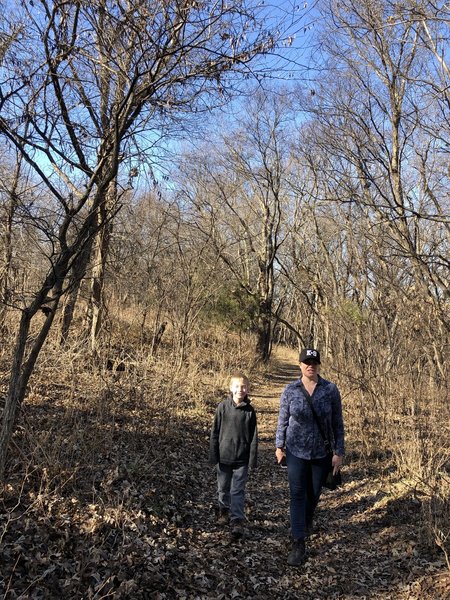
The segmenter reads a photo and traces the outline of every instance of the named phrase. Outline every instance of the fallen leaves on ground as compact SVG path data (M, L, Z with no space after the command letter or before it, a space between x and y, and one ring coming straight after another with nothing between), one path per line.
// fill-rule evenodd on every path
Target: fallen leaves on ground
M251 473L247 490L247 527L243 539L232 541L228 528L219 527L215 520L215 471L206 461L211 411L192 419L174 418L170 435L154 440L150 434L131 448L119 437L114 451L100 457L96 476L81 489L69 483L53 487L30 472L21 484L14 480L5 487L0 521L1 559L0 586L5 600L32 599L112 599L155 600L296 599L314 600L325 599L444 600L450 598L450 577L442 555L434 554L422 544L420 536L420 503L407 488L399 491L394 476L368 475L356 460L344 467L345 486L334 492L323 492L314 532L308 543L308 560L300 570L286 566L289 538L287 473L274 464L273 441L277 412L277 398L284 381L280 376L277 385L269 384L256 390L254 403L259 411L260 457L258 469ZM142 429L152 425L140 416Z

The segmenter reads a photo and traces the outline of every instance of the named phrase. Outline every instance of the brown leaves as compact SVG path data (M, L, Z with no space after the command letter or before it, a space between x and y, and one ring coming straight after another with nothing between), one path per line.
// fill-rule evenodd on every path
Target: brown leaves
M96 453L89 466L79 464L71 479L69 462L64 466L68 474L58 479L57 464L29 472L24 480L17 476L3 490L0 520L0 584L6 600L22 598L53 600L64 598L90 600L111 599L156 600L211 600L239 598L271 600L369 598L404 600L448 598L448 580L442 555L432 556L422 543L419 528L422 506L407 487L377 474L367 478L357 461L346 465L346 484L339 491L323 493L314 532L308 541L308 560L300 570L286 567L289 544L289 507L287 473L274 465L273 442L279 389L263 389L253 402L259 412L261 442L259 468L251 474L247 488L247 530L243 540L232 542L228 528L218 527L215 520L216 486L214 469L207 464L207 432L213 407L191 414L188 409L172 417L165 436L153 427L154 407L147 413L145 405L132 405L132 415L124 402L110 397L110 412L121 425L120 433L107 437L111 418L104 411L85 420L77 442L84 457L95 447ZM59 439L73 440L70 420L60 418L53 404L54 415L41 409L36 415L37 426L40 414L59 431ZM98 430L109 444L98 444Z

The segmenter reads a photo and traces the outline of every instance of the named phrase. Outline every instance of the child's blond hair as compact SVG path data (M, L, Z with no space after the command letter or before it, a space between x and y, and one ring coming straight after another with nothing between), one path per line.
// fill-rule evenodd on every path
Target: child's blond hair
M247 375L241 372L233 372L230 377L229 381L230 385L233 380L241 380L245 381L248 386L250 383L249 379Z

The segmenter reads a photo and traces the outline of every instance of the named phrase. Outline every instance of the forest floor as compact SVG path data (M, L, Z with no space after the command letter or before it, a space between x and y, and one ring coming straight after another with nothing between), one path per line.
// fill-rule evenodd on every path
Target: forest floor
M185 527L166 532L169 540L172 534L171 556L165 558L165 568L160 571L161 585L153 598L219 599L240 598L297 599L329 599L442 600L450 598L450 575L442 556L430 556L419 541L420 502L411 495L400 490L397 482L377 473L376 466L368 471L354 460L343 469L345 485L337 491L325 491L320 502L315 530L309 541L307 562L299 569L287 566L286 559L289 548L288 493L287 472L276 465L274 457L274 440L280 395L285 385L299 376L295 353L281 354L277 351L270 376L253 390L251 397L258 414L259 434L259 467L251 474L248 484L248 522L245 536L240 541L232 541L228 529L215 525L215 473L205 465L203 484L189 514L183 508Z
M128 469L115 466L112 452L106 458L110 466L84 495L68 483L59 493L46 494L42 486L30 505L24 490L21 498L5 493L0 524L0 586L5 600L57 599L208 600L245 599L450 600L450 575L443 554L426 547L420 535L421 501L380 462L366 465L352 447L351 434L347 438L347 452L343 487L333 492L324 492L320 502L315 530L308 543L308 561L299 569L285 564L289 546L288 493L287 472L275 464L274 443L279 397L285 385L299 376L295 353L276 350L270 374L253 386L251 397L257 410L260 442L258 467L250 476L247 488L247 523L244 537L234 542L227 527L219 527L215 520L216 488L215 469L207 464L208 438L216 400L186 421L170 445L145 433L137 440L135 431L128 444L120 437L116 456ZM128 410L143 431L147 428L144 418L133 405ZM37 421L41 407L29 406L29 420ZM125 428L127 416L115 416L114 426ZM153 449L145 457L145 469L142 457L144 447Z

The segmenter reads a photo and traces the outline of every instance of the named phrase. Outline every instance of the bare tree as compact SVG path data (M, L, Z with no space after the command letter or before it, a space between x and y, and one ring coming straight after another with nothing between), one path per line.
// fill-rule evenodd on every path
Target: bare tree
M283 223L284 215L283 206L286 201L286 191L284 182L289 160L289 144L288 125L292 122L293 114L289 98L282 95L257 93L248 105L247 115L241 119L233 130L219 139L214 149L209 144L208 157L192 176L192 169L188 166L185 171L185 190L195 214L193 218L199 228L211 241L217 254L227 266L236 287L236 292L252 299L254 310L253 325L257 333L257 353L263 362L270 358L274 320L275 278L275 268L278 252L286 233ZM199 161L194 157L188 157L187 164Z
M126 187L130 170L135 168L140 154L144 153L152 131L162 129L171 114L185 115L211 105L208 100L233 89L237 74L251 72L249 66L254 57L275 47L277 35L260 22L257 6L244 0L232 3L126 0L112 4L102 0L86 3L79 0L64 1L32 0L21 3L5 15L11 31L21 32L6 49L3 60L0 103L0 136L19 152L46 188L54 215L52 226L46 233L49 247L47 274L36 288L29 291L23 303L0 436L0 473L4 472L8 447L14 426L17 408L23 400L28 382L39 354L52 325L61 296L67 291L66 275L76 273L77 265L94 237L110 222L119 206L112 190ZM34 318L43 307L47 314L41 325ZM37 328L31 342L28 334L32 325ZM107 235L102 238L107 248Z
M430 129L427 116L439 118L443 96L438 98L420 78L434 58L420 40L416 19L399 17L395 6L383 1L372 3L363 1L332 5L331 27L336 34L326 36L330 65L341 73L339 80L333 75L318 87L314 98L318 123L316 142L328 151L327 176L336 183L336 197L345 202L355 202L368 209L375 223L380 220L390 232L391 253L408 259L416 279L433 305L437 316L445 328L449 327L447 304L448 290L447 272L450 265L446 257L448 245L448 193L444 188L448 176L439 165L443 140L449 137L448 122L442 120L439 137ZM430 222L437 224L430 230Z
M138 311L138 316L133 319L140 329L140 346L150 346L150 354L156 352L167 324L166 299L172 280L172 274L175 267L171 260L170 252L174 244L170 234L169 223L176 220L170 209L170 204L155 192L136 196L133 203L127 203L118 215L111 237L111 249L108 265L107 284L115 303L126 310ZM150 339L148 333L149 326L152 333Z
M0 330L4 325L6 308L11 299L10 281L13 256L13 224L14 220L20 200L20 162L16 164L11 176L8 171L10 166L8 160L5 164L1 165L1 171L0 196L2 207L0 219L1 230L2 263L0 266Z

